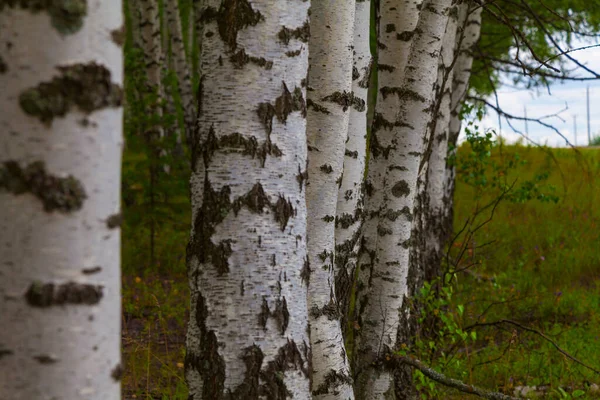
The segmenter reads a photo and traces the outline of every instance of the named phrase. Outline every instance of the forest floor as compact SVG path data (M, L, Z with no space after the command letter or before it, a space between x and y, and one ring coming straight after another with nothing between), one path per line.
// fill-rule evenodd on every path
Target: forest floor
M435 310L450 318L441 327L451 327L454 333L442 329L435 343L419 343L414 351L421 359L447 375L491 390L497 390L513 395L524 387L531 389L529 397L556 399L599 399L600 371L600 206L600 151L580 148L580 156L569 149L542 149L518 146L507 146L492 153L491 163L486 166L486 184L467 182L460 175L456 193L455 231L462 231L449 246L449 260L455 272L447 302ZM126 217L123 229L123 355L125 370L123 377L123 399L186 400L187 396L183 374L186 323L189 310L189 292L185 267L185 247L189 233L189 205L181 200L181 207L157 233L156 268L139 269L139 265L147 265L148 240L139 216ZM416 379L423 398L456 399L470 397L431 383L417 374ZM513 187L513 196L507 196L494 207L483 208L501 194L502 182ZM458 162L467 157L467 149L461 148ZM511 167L495 169L493 163ZM466 338L455 333L469 333Z

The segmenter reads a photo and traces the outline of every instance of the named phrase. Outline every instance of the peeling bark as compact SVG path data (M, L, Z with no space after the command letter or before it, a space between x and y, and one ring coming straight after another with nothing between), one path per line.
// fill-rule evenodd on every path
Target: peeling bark
M287 45L279 40L278 33L284 25L292 29L304 26L308 16L309 3L272 0L250 2L246 0L210 0L198 5L197 21L202 23L201 83L198 95L199 107L197 128L192 139L192 175L191 180L193 224L187 259L192 301L186 346L185 374L192 400L256 398L281 399L310 399L309 372L310 347L308 333L307 287L303 272L306 259L306 206L303 174L307 161L306 136L306 91L300 86L308 68L308 50L303 42L292 38ZM272 68L266 73L264 67L252 62L240 64L233 56L242 50L249 57L274 59ZM302 50L299 56L291 58L284 54L292 48Z
M0 2L0 41L4 44L2 58L6 66L0 75L0 123L4 134L0 136L0 338L0 399L71 399L110 400L120 399L119 373L115 366L120 364L120 228L112 216L119 214L122 136L122 103L123 61L122 49L110 35L123 27L121 1L9 1Z

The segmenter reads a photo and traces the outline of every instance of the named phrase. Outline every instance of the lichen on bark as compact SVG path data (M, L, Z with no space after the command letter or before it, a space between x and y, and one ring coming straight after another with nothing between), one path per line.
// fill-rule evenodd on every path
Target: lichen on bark
M30 193L42 201L45 211L50 212L57 210L64 213L76 211L82 207L84 201L87 197L86 193L80 181L70 175L64 178L58 177L51 175L46 171L45 164L40 161L34 162L23 168L15 161L5 161L0 167L0 190L5 190L15 195Z
M75 64L59 66L60 75L47 82L43 82L22 92L18 99L22 110L27 114L38 118L45 123L51 123L54 118L63 116L75 106L85 113L90 113L96 110L109 107L120 107L122 98L122 88L118 85L111 82L111 73L107 68L93 62L85 64Z

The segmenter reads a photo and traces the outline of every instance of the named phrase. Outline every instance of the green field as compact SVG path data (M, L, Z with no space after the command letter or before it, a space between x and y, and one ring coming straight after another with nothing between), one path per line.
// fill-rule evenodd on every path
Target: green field
M455 232L461 232L450 246L448 261L459 271L452 280L450 302L434 310L436 315L443 315L457 331L469 333L469 339L461 340L460 335L444 333L433 345L420 343L419 348L407 349L449 376L486 388L514 394L515 386L534 386L544 398L600 398L600 393L593 393L600 383L600 375L589 368L600 370L600 208L595 207L600 198L600 152L595 149L551 149L516 146L501 146L494 149L483 174L468 175L473 170L466 170L459 176L455 198ZM169 190L170 196L162 196L153 211L148 211L146 190L135 183L134 169L144 158L125 153L124 169L124 197L125 223L123 230L123 352L126 370L123 380L124 399L183 399L187 397L183 376L185 326L189 307L187 279L185 268L185 247L189 236L190 213L185 189ZM468 398L441 386L420 385L423 396L434 398ZM150 264L150 218L155 220L154 266ZM183 170L170 174L169 180L180 180L178 187L186 187L187 173ZM460 148L457 164L469 159L470 149L465 145ZM485 204L495 204L503 187L513 187L494 208ZM493 170L492 163L502 167Z

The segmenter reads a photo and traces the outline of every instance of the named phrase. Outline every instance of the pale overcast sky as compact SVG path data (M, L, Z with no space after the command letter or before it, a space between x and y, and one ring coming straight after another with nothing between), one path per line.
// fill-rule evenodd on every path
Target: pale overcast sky
M500 88L498 92L500 106L508 113L519 116L523 116L525 107L528 118L537 118L548 115L558 113L561 118L548 118L543 121L553 124L571 143L581 146L588 144L586 100L586 86L590 86L590 124L592 137L600 134L600 80L590 80L592 81L556 83L550 87L550 96L545 88L539 88L538 92L514 88L507 85ZM565 147L565 141L555 132L534 122L530 121L528 125L529 137L537 143L555 147ZM600 47L592 48L571 53L571 55L593 70L600 72ZM488 109L488 113L482 124L484 128L492 128L499 132L498 116L495 111ZM501 134L510 143L522 137L511 129L504 118L501 123ZM510 121L516 129L525 133L525 121ZM577 122L577 137L575 141L574 128L574 115ZM591 76L582 70L576 76ZM488 100L494 105L496 101L492 98ZM585 46L586 42L578 45Z

